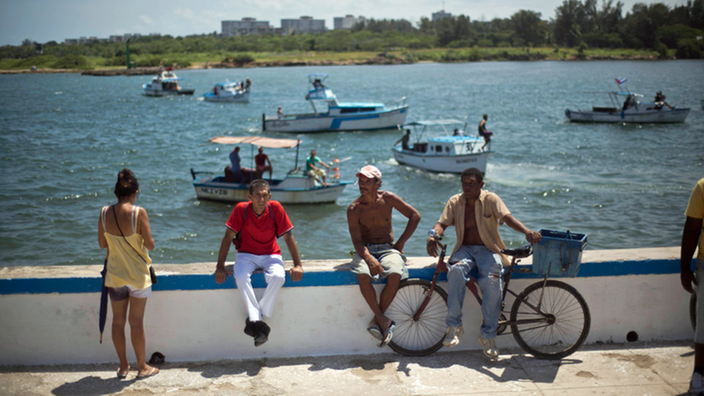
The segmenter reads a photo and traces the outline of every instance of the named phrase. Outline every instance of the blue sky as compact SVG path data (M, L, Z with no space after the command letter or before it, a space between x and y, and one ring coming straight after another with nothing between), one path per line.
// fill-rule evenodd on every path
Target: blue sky
M405 19L416 22L442 9L455 15L469 15L472 20L487 20L509 17L521 8L542 13L543 20L554 17L554 11L563 0L504 0L500 1L482 0L346 0L199 0L0 0L0 45L18 45L26 38L42 43L53 40L61 43L65 38L74 38L96 36L100 38L127 33L158 33L180 36L221 31L221 20L239 20L244 17L253 17L279 28L281 18L297 18L304 15L326 20L326 25L330 30L333 26L333 18L349 14L379 19ZM669 6L684 4L686 0L665 0L659 1ZM629 11L637 0L622 0L625 11ZM644 1L648 4L656 1Z

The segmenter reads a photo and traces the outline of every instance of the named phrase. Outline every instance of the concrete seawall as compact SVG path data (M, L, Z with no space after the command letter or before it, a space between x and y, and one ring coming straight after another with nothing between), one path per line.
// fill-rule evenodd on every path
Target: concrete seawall
M358 289L355 277L347 269L350 260L304 261L305 273L302 282L293 282L289 279L279 295L273 318L267 321L273 329L268 343L258 348L253 347L252 339L243 333L245 310L232 278L222 285L216 284L213 276L214 262L183 265L156 265L160 280L148 302L145 322L147 337L147 354L160 350L171 361L178 361L361 354L389 352L388 348L379 348L365 330L371 314ZM0 269L0 317L3 323L0 335L0 365L28 365L70 363L102 363L116 360L110 333L111 312L105 331L103 344L99 344L98 315L102 265L87 266L9 267ZM608 342L625 342L629 333L637 335L639 341L691 339L693 333L689 318L689 295L682 290L679 279L679 247L596 251L584 251L581 270L577 278L560 278L578 289L589 305L592 321L587 343ZM477 349L481 311L469 292L464 309L465 332L457 349ZM408 260L411 278L432 278L434 259L413 257ZM514 274L510 288L518 293L537 279L534 274ZM518 348L511 335L497 338L499 348ZM258 294L265 285L262 274L254 274L253 282ZM531 265L528 257L521 264ZM511 306L512 298L508 296L507 307ZM128 344L128 356L134 355ZM446 289L444 280L438 284Z

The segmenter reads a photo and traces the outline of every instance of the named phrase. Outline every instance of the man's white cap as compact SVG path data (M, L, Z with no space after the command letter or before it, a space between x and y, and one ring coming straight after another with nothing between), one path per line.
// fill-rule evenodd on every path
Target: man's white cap
M381 181L382 175L378 168L372 165L367 165L360 169L360 170L356 175L356 177L361 177L359 176L363 175L368 178L375 178Z

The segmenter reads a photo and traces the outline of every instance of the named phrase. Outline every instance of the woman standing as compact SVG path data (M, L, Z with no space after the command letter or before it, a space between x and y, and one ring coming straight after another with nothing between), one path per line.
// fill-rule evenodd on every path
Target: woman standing
M120 366L117 372L118 378L126 378L130 368L127 360L125 330L129 310L129 322L131 330L131 338L138 364L138 379L145 378L159 373L159 369L146 365L145 334L143 321L147 299L152 293L150 273L151 260L146 249L151 250L155 247L146 210L134 205L139 191L139 184L133 172L127 168L119 172L114 191L118 201L115 205L102 207L100 215L98 239L101 249L107 247L105 286L108 287L113 312L112 339L120 361Z

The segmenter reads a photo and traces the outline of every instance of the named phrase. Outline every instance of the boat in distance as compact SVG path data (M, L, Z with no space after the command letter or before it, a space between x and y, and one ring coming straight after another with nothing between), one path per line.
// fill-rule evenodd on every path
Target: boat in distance
M307 76L313 87L306 96L313 109L313 113L295 114L284 114L280 111L276 116L268 116L262 113L262 130L269 132L317 132L340 131L358 131L394 128L404 123L409 110L409 105L405 104L405 97L390 106L380 103L357 102L347 103L339 102L332 90L322 83L328 76L324 73L318 73ZM316 107L316 103L327 105L327 111L322 112Z
M417 132L420 128L416 143L407 147L394 146L391 150L396 161L400 164L411 166L434 172L449 173L462 173L465 169L473 167L485 173L491 150L490 143L485 144L484 138L465 135L466 122L454 119L416 121L403 125L404 129L411 127ZM428 137L425 141L421 142L421 138L433 127L439 127L444 131L444 135ZM449 124L457 126L451 135L446 128Z
M168 70L166 71L161 71L157 76L153 77L152 81L143 85L143 94L146 96L151 96L158 97L165 96L188 95L193 95L195 90L193 89L182 89L177 82L182 79L176 76L176 74L172 71Z
M212 90L204 94L203 97L205 101L214 102L237 102L248 103L249 101L250 86L249 79L247 79L247 84L240 82L228 82L215 84Z
M690 109L671 106L665 102L665 96L659 91L652 102L642 102L637 99L644 96L643 95L620 89L625 80L615 79L620 90L607 93L611 101L611 106L593 106L591 111L585 111L565 109L565 115L571 122L610 123L675 123L684 122L689 113Z
M303 204L334 203L339 197L346 186L352 182L338 181L323 185L299 169L298 164L298 152L301 141L292 139L278 139L254 136L240 137L221 136L209 139L210 143L221 144L250 144L252 149L252 158L254 154L254 146L270 148L297 148L295 166L282 178L268 180L270 186L271 198L284 204ZM254 177L251 173L247 175L244 182L240 183L228 180L226 176L220 175L213 175L209 172L197 172L191 169L195 191L198 199L233 203L249 201L249 183ZM210 176L197 176L206 173Z

